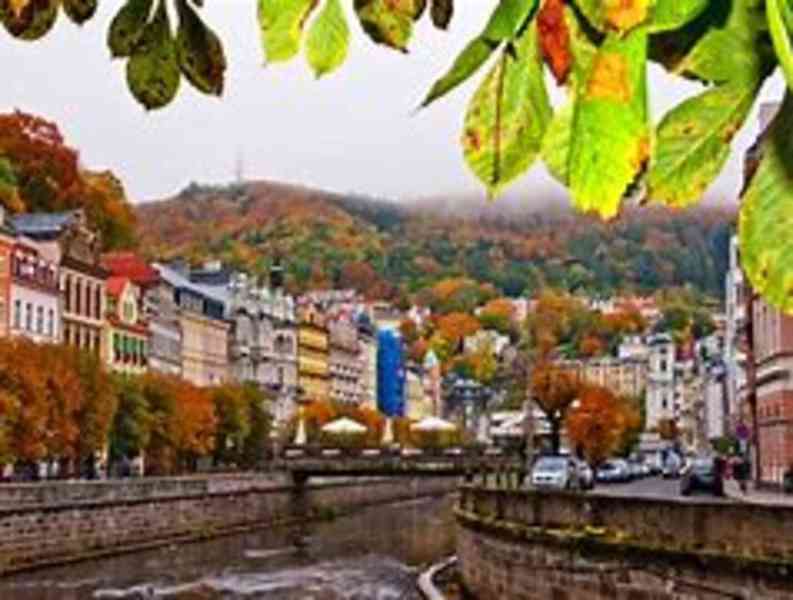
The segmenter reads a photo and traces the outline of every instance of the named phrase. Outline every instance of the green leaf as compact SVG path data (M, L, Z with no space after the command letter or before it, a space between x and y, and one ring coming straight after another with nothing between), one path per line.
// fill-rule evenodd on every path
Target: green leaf
M27 41L34 41L39 39L49 32L57 19L60 0L0 0L0 19L8 32L16 38Z
M569 102L557 110L548 127L542 143L541 156L551 174L563 185L567 186L569 181L569 161L572 126L574 110L574 104Z
M793 88L793 46L788 28L788 23L786 20L784 10L789 12L789 8L785 4L786 0L767 0L766 6L768 23L774 48L786 81L789 87Z
M572 137L575 142L571 149L569 173L573 201L578 209L585 212L594 211L607 219L617 215L622 197L643 167L649 157L649 135L647 123L646 68L647 34L646 28L638 28L623 37L611 33L601 46L591 64L588 75L578 89L573 120Z
M767 75L773 67L774 61L773 49L767 40L767 24L764 9L764 0L733 0L728 7L717 2L717 8L703 15L706 19L710 14L715 21L711 21L705 32L685 55L671 66L675 72L712 83L722 83L739 80L748 80L755 81ZM678 35L676 31L669 36Z
M511 38L517 34L537 5L537 0L502 0L491 15L483 32L471 41L467 45L455 60L451 68L439 79L434 83L430 91L422 102L420 107L425 107L450 92L471 77L488 59L501 43Z
M170 25L165 2L161 0L153 20L145 26L142 36L135 48L127 64L127 79L130 90L135 98L147 109L157 109L170 103L177 94L181 77L175 42L171 34Z
M649 198L675 206L685 206L699 200L702 194L721 171L730 154L732 140L747 118L758 90L755 85L741 81L716 87L677 106L664 117L658 129L654 152L647 180Z
M431 9L431 18L433 23L437 28L445 30L448 28L454 13L454 0L432 0Z
M344 12L339 0L327 0L324 8L314 22L308 34L307 45L307 58L317 78L332 72L342 65L348 55L350 32Z
M311 12L316 4L316 0L259 0L258 15L264 52L267 62L281 62L291 60L299 51L303 27Z
M62 0L63 10L73 22L80 25L91 19L96 12L98 5L98 0Z
M406 51L408 43L412 35L414 21L421 13L426 5L426 0L355 0L355 9L362 26L369 37L375 42L402 51Z
M789 91L781 109L762 142L760 163L744 195L739 216L739 230L741 262L751 284L769 303L793 315L793 237L790 233L793 229L793 171L790 160L793 155L793 97Z
M499 0L498 6L494 9L482 34L483 37L489 40L499 42L511 39L521 31L527 20L534 12L538 4L538 0Z
M462 142L466 161L477 177L487 185L491 193L495 194L507 184L526 171L534 161L539 152L552 112L545 85L543 67L538 45L536 27L532 26L526 30L513 48L507 48L474 95L467 112Z
M179 66L182 72L194 87L204 93L218 96L222 94L226 67L226 61L221 41L216 34L207 27L187 0L178 0L177 5L179 12L179 25L176 41L177 54Z
M656 0L655 6L652 15L650 27L650 32L658 32L676 30L686 25L698 17L708 6L710 0Z
M131 55L135 47L141 39L152 10L153 0L128 0L112 20L108 33L107 43L113 57L127 57Z

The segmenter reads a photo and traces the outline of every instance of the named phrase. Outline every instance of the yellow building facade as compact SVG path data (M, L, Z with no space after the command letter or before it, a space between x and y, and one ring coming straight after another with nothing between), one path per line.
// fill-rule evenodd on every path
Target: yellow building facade
M329 337L325 319L314 306L302 307L298 312L298 385L303 391L303 398L307 401L324 401L330 399Z

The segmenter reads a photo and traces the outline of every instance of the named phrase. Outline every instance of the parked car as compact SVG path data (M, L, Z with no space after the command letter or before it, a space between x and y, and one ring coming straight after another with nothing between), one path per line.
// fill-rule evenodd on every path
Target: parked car
M719 471L715 459L708 457L703 457L692 460L688 465L681 478L680 485L680 493L685 496L689 495L694 491L705 491L716 496L724 496L724 490L722 474Z
M629 481L630 478L629 469L626 461L617 459L607 461L598 467L597 476L597 481L606 483L625 482Z
M592 469L586 461L582 460L576 460L578 475L578 480L580 489L585 490L589 490L594 489L595 477Z
M579 486L577 461L569 456L542 456L537 461L532 469L531 482L534 487L563 490L569 490L578 488Z
M642 465L639 461L631 460L627 461L629 474L629 478L632 480L640 479L644 477L644 471Z

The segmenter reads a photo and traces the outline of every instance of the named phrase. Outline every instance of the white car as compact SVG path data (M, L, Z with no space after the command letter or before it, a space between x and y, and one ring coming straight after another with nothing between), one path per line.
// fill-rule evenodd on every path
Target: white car
M531 480L532 487L562 490L575 489L579 487L578 482L578 468L575 460L567 456L544 456L539 458L532 469Z

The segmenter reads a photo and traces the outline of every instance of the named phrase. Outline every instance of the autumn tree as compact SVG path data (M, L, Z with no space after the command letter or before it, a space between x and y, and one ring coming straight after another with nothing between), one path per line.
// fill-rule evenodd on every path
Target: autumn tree
M235 384L227 383L210 389L217 421L217 429L215 439L214 455L216 463L239 463L243 454L245 441L249 436L252 424L251 405L250 400L243 387Z
M67 198L80 187L79 161L77 152L67 145L56 124L36 116L17 111L13 113L0 114L0 155L10 163L17 185L21 203L5 206L12 211L52 211L63 210L68 207Z
M248 406L248 410L250 426L246 438L244 439L242 451L240 458L240 464L246 468L253 468L260 465L267 453L272 427L272 409L271 404L274 399L271 394L263 392L259 387L252 383L244 383L242 387L243 396Z
M97 354L90 352L79 352L77 356L77 372L82 387L83 400L76 416L77 424L79 430L78 451L77 455L80 462L87 461L87 466L90 472L95 468L94 457L97 453L105 449L113 419L117 406L117 399L111 377L102 360Z
M480 309L477 316L481 323L483 328L488 329L493 329L505 335L514 335L515 331L515 308L512 301L507 298L498 298L489 301Z
M47 457L53 459L60 459L63 472L70 472L73 467L73 461L79 457L81 450L80 443L81 435L79 418L83 412L86 399L78 367L81 352L75 348L57 345L42 345L36 347L36 352L40 358L40 363L44 370L48 396L49 413L45 431L46 435Z
M459 347L465 338L474 334L482 327L477 318L467 313L454 312L438 318L436 332L453 347Z
M616 453L621 447L626 436L635 425L634 415L627 403L606 388L597 386L583 386L577 402L567 415L565 421L567 435L573 447L582 453L590 464L597 466Z
M111 459L115 461L133 458L139 455L149 444L151 437L154 418L143 388L143 377L116 375L113 381L118 402L118 406L114 419L110 437L110 447Z
M105 246L109 249L129 247L135 243L135 215L120 181L110 172L94 172L80 169L78 152L67 145L56 124L39 117L17 111L9 114L0 114L0 202L12 212L52 212L75 209L84 209L91 224L102 233Z
M552 452L558 455L560 448L561 428L568 410L574 401L578 398L581 386L577 376L550 363L544 362L535 365L532 371L530 382L530 392L532 400L543 413L550 427L550 440Z
M215 447L215 436L218 422L211 392L205 388L201 388L183 380L179 380L176 386L174 400L174 406L175 410L170 425L173 446L175 450L179 467L183 470L187 468L194 469L198 458L209 455Z
M418 328L415 322L411 319L407 318L402 321L399 326L399 330L402 337L406 344L410 345L417 341L419 334Z
M48 393L44 367L37 345L27 339L13 339L0 342L0 389L3 393L4 404L8 411L3 414L2 425L9 455L16 461L28 464L41 460L47 455L46 434L49 416Z

